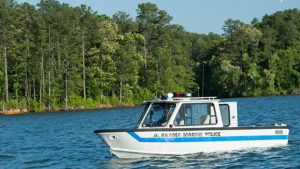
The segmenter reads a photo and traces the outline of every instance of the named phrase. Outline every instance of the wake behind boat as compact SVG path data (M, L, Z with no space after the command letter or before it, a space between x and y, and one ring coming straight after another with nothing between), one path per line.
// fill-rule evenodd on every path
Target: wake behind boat
M236 150L257 147L269 147L287 145L288 143L289 126L284 125L278 126L257 127L253 126L249 127L238 127L237 102L222 102L214 97L191 97L191 94L183 93L169 93L162 100L156 99L142 103L146 107L137 124L135 129L125 129L97 130L93 131L110 147L111 152L120 158L128 158L145 157L161 155L180 155L204 152L216 152Z

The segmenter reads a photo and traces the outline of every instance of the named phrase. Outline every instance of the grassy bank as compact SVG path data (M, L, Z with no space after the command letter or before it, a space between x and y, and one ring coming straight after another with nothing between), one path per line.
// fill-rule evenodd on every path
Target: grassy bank
M12 100L11 99L9 103L3 103L3 101L0 102L1 107L0 112L2 114L16 114L34 112L48 112L69 111L78 110L99 109L107 108L128 107L133 107L139 105L141 102L138 103L137 101L134 102L130 100L125 100L127 101L122 102L122 104L119 103L119 98L115 97L110 97L112 98L105 98L101 100L85 99L87 100L77 98L71 99L70 103L69 101L67 108L63 103L61 104L50 104L50 106L32 99L27 100L25 99L19 101L17 100Z

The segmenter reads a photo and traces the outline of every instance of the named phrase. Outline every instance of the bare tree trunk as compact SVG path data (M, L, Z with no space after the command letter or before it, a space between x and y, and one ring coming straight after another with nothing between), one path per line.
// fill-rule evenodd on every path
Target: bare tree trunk
M40 65L41 67L40 72L41 70L40 75L41 73L40 86L40 97L39 102L41 103L43 102L44 104L45 89L44 90L45 86L45 81L44 66L44 54L42 44L42 40L41 43L41 48L40 46L41 54L41 65Z
M69 64L68 57L68 41L66 41L66 47L65 45L66 55L66 59L65 74L65 108L67 111L68 107L68 68Z
M244 68L244 64L242 58L244 52L242 51L241 50L240 58L241 62L240 63L240 68L242 72L242 88L244 92L246 90L245 86L246 82Z
M205 63L203 60L202 69L202 98L204 95L204 74L205 76L204 69L204 63Z
M25 82L26 87L25 90L25 96L28 101L29 95L29 88L28 73L27 69L29 54L29 41L28 37L26 37L27 49L26 59L24 60L26 60L25 69L25 75L26 73L25 79L26 77Z
M25 80L25 87L26 85L25 90L25 96L27 100L28 98L28 91L29 89L28 84L28 80L26 67L25 65L25 73L26 71Z
M145 64L144 62L145 72L145 76L143 76L143 82L146 83L147 83L147 75L146 77L147 73L147 61L146 48L146 42L144 42L144 56Z
M5 79L5 99L6 103L9 103L8 86L8 80L7 65L7 45L5 40L4 43L4 63Z
M101 90L100 88L100 99L102 103L103 99L103 87L102 89L103 85L102 87L102 81L103 77L102 79L102 74L101 72L101 77L100 86ZM101 60L100 67L102 71L103 69L103 63Z
M155 59L156 75L158 77L156 77L158 82L160 82L160 73L158 61L158 58Z
M57 49L58 63L58 71L59 75L58 75L60 80L62 80L61 65L61 57L60 50L60 46L59 37L57 40Z
M120 87L119 91L120 89L119 94L120 100L120 104L122 104L122 95L123 85L121 77L120 80Z
M147 73L147 62L146 49L146 43L144 43L144 52L145 66L145 70Z
M128 98L128 92L127 87L128 85L126 81L125 82L125 87L126 91L125 89L125 96L127 100Z
M48 63L48 97L50 97L51 93L51 68L50 70L51 64L50 65L51 55L51 44L50 46L51 42L51 37L50 30L49 28L48 41L49 39L48 43L49 42L48 46L49 44L48 51L48 58L49 56ZM49 98L48 103L48 110L51 110L51 103Z
M29 88L28 93L27 104L29 108L31 106L30 102L31 96L31 84L32 83L28 82L28 88Z
M42 85L43 83L42 88L42 101L44 104L44 108L45 106L45 73L44 68L42 74L43 72L42 76L43 74L42 81Z
M68 77L66 72L65 81L65 108L67 111L68 107Z
M31 84L29 80L28 85L29 88L28 93L28 99L32 98L31 97Z
M36 93L35 80L33 80L33 99L36 100Z
M86 83L85 68L85 44L84 39L85 41L84 36L84 31L82 34L82 57L83 71L83 94L85 101L86 99Z
M50 98L51 92L51 74L49 69L48 71L48 98ZM51 110L51 106L50 99L48 99L48 110ZM48 64L49 68L50 70L50 60Z
M5 106L4 105L4 100L5 102L4 97L4 93L2 96L2 112L4 113Z

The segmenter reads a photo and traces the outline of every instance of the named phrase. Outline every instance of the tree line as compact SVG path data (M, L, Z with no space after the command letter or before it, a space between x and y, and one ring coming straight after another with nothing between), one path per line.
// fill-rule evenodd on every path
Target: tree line
M41 0L36 6L28 3L18 4L12 0L0 0L0 89L1 101L3 109L18 108L27 108L34 111L52 110L56 108L67 108L77 106L95 107L100 104L114 104L135 103L161 96L166 92L190 92L202 96L215 95L221 97L254 96L281 94L289 93L300 86L300 9L294 9L277 12L271 15L265 15L260 22L255 17L250 25L237 20L227 19L223 27L224 34L220 35L212 33L207 35L187 32L181 25L171 24L172 18L166 11L158 9L157 5L150 3L142 3L138 5L137 16L134 21L128 13L120 11L110 17L103 15L99 15L86 5L75 7L53 0Z

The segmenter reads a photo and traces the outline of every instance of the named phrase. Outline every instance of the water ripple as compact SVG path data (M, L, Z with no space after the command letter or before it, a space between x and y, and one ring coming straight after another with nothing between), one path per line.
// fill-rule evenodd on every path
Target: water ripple
M285 123L291 126L288 146L258 149L258 148L236 151L216 153L200 153L181 156L171 156L155 158L129 159L120 159L110 154L109 148L93 133L93 130L100 129L133 128L141 113L142 108L110 109L67 112L17 115L11 116L0 116L0 168L87 168L221 168L296 168L300 168L300 130L299 126L300 112L300 96L263 97L253 98L226 99L225 101L238 101L239 125L244 126L250 126L254 125L261 126L271 125Z

